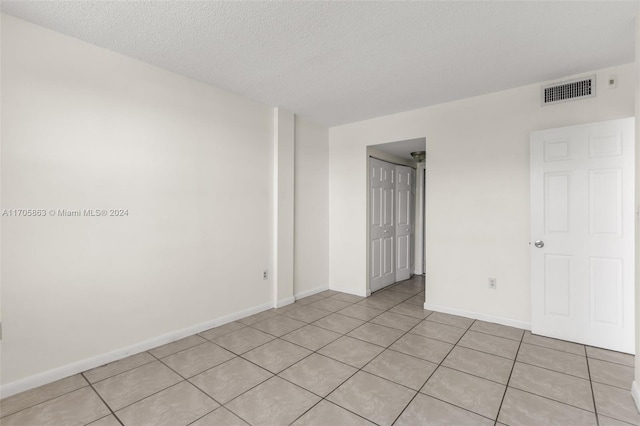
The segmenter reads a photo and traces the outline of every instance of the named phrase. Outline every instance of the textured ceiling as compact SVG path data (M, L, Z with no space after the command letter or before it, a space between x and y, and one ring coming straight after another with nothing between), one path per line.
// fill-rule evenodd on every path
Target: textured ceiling
M327 125L341 124L478 95L634 61L634 17L638 10L638 1L567 2L379 2L323 1L319 2L95 1L19 1L3 0L3 12L273 106L279 106Z

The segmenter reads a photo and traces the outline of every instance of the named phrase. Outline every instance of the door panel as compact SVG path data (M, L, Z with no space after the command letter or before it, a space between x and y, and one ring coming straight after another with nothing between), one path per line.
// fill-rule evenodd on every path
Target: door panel
M395 166L382 161L371 158L369 159L370 193L370 274L369 280L370 290L374 291L395 282L395 264L394 260L395 252L394 242L395 238Z
M411 257L412 253L411 246L411 238L413 223L413 206L411 189L412 185L412 168L404 166L395 166L397 178L396 189L397 196L396 213L396 245L397 249L396 260L396 272L395 281L402 281L410 278L412 270L411 265Z

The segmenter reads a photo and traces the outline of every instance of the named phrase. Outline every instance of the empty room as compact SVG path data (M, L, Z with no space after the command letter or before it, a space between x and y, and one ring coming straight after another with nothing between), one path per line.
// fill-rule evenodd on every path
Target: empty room
M640 345L640 276L640 58L640 1L333 1L1 0L0 29L0 423L4 426L334 426L509 425L611 426L640 425L640 369L634 357Z

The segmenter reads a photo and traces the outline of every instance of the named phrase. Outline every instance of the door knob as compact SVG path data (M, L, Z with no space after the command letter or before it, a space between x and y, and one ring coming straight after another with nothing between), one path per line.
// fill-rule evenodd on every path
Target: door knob
M382 231L385 233L389 232L385 229L385 230Z
M534 245L536 246L534 247L540 248L544 247L544 242L540 240L536 240L538 241L535 241Z

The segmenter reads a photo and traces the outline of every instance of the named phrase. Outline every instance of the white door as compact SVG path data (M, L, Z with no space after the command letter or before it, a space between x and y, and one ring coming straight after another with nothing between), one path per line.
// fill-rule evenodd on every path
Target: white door
M410 188L411 192L410 197L411 204L409 209L411 215L410 222L410 236L409 263L410 261L409 269L412 274L415 270L415 247L416 243L415 232L415 223L416 215L415 217L416 189L416 170L411 168L410 173Z
M395 282L394 253L395 227L395 165L371 158L369 162L370 172L370 237L370 291L372 292Z
M531 230L532 333L538 334L634 354L634 118L532 132L531 137Z
M415 170L409 167L403 166L396 166L396 229L396 281L408 280L413 272L414 260L413 256L415 235L414 234L414 224L415 174Z

